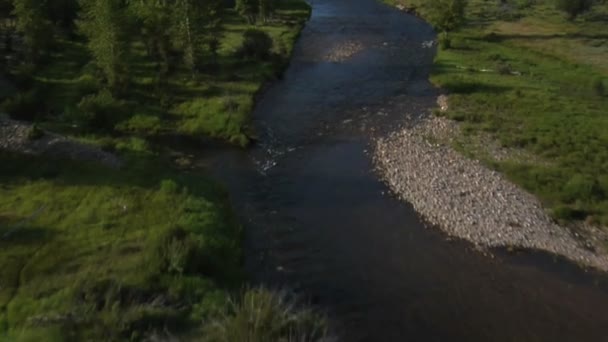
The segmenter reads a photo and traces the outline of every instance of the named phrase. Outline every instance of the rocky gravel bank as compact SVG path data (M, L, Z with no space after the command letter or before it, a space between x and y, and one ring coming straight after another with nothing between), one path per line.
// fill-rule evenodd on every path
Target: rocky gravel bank
M480 247L511 247L541 250L560 255L581 264L608 271L608 257L603 249L598 246L602 243L596 234L574 233L571 229L556 224L546 213L536 198L505 179L502 175L483 166L480 162L466 158L446 144L437 143L454 132L455 124L444 118L430 117L421 120L418 124L403 129L385 138L377 140L374 152L374 162L379 173L397 196L413 205L418 212L430 223L437 226L451 236L468 240Z
M35 129L31 124L9 119L0 115L0 149L20 153L35 155L44 155L53 157L64 158L75 160L100 163L112 168L120 168L122 164L121 160L113 154L102 150L95 146L89 145L72 140L60 135Z

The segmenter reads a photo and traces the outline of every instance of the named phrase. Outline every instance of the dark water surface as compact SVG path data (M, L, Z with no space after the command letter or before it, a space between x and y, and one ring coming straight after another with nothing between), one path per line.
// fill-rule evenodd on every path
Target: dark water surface
M294 289L311 299L334 319L343 341L608 341L608 292L599 277L547 257L498 255L494 258L485 257L461 242L451 242L435 229L427 229L410 206L387 195L387 189L374 175L368 153L370 136L386 134L407 120L406 114L423 113L433 106L437 93L427 81L435 50L423 47L423 42L434 39L433 29L420 20L369 0L314 0L312 18L304 30L284 79L269 89L258 104L254 116L261 142L247 151L224 149L203 152L199 164L212 170L227 186L247 231L247 267L257 282ZM327 59L343 46L354 46L363 49L346 60L333 62Z

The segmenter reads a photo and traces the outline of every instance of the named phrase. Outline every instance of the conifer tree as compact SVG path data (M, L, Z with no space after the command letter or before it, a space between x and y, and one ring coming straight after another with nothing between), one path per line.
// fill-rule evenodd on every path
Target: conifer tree
M50 45L53 35L52 26L47 17L43 1L37 0L14 0L14 6L13 13L16 18L16 31L22 35L25 48L25 56L28 61L33 62L39 58Z
M126 64L129 43L128 38L128 24L125 9L121 0L81 0L81 8L80 19L77 23L80 30L86 37L88 41L87 46L92 55L97 66L103 73L105 79L111 91L116 91L127 83L128 79Z

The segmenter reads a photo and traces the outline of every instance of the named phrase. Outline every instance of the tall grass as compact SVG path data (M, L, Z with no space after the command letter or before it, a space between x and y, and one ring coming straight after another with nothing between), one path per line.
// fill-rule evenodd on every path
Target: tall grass
M293 296L284 291L275 292L262 288L255 288L244 291L239 298L232 300L221 318L209 322L205 328L202 341L209 342L295 342L326 342L333 341L328 332L328 325L326 320L323 316L311 309L300 306Z

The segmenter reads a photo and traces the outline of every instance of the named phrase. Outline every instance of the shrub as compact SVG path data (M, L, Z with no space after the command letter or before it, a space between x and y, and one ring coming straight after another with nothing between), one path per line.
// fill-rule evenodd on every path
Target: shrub
M558 220L569 221L583 219L586 215L585 213L567 206L561 205L553 209L552 212L553 217Z
M173 227L168 229L155 238L155 240L150 244L149 251L149 270L151 274L163 274L167 273L182 274L188 270L192 258L196 251L197 246L190 233L179 227Z
M122 113L125 104L122 101L116 100L108 90L103 90L98 93L83 97L77 106L78 112L77 123L86 128L92 130L112 130L117 121L122 117Z
M599 77L592 79L591 86L592 90L595 95L599 96L603 96L606 94L606 90L604 84L603 79Z
M443 33L439 35L439 45L442 50L447 50L451 48L452 46L452 41L450 37L447 34Z
M160 186L160 192L166 194L174 194L178 193L179 189L179 185L174 181L169 179L166 179L161 181Z
M424 2L422 8L424 12L426 19L438 30L445 32L451 31L457 29L464 22L465 16L465 9L467 5L467 0L435 0Z
M17 120L32 121L38 116L42 107L42 103L36 90L31 90L31 91L19 93L3 102L1 106L1 110L7 113L13 119Z
M576 174L565 184L562 190L562 196L565 201L572 202L576 200L587 201L603 197L603 195L601 187L598 181L591 177L579 174Z
M240 56L245 57L249 57L259 59L264 59L269 57L273 44L272 38L265 32L260 30L254 29L247 29L243 34L243 40L242 44L237 53Z
M572 20L582 13L587 11L591 8L593 4L593 0L555 0L555 5L558 10L565 12L570 20Z
M327 323L325 317L310 309L298 307L296 301L285 292L274 292L261 288L246 290L238 300L230 302L229 308L221 319L209 322L205 328L203 342L239 342L244 341L255 342L278 341L329 341Z
M162 123L160 118L156 116L148 115L142 115L138 114L133 116L117 125L116 128L122 131L146 136L147 135L156 135L161 131L162 127Z

